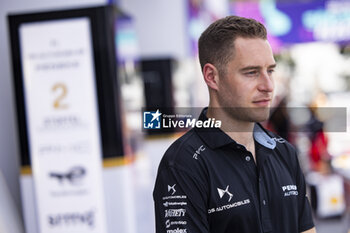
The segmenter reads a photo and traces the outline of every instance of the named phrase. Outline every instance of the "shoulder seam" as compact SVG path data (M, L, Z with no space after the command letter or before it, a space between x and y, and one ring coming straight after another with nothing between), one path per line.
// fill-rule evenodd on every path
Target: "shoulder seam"
M192 137L194 137L192 136L196 133L193 131L188 131L187 134L183 135L183 137L186 137L186 140L183 140L177 148L174 153L176 155L180 152L179 151L187 140ZM177 161L178 157L178 156L175 156L174 161L175 162ZM201 137L197 137L201 140L203 140L199 138ZM165 153L167 153L166 151Z

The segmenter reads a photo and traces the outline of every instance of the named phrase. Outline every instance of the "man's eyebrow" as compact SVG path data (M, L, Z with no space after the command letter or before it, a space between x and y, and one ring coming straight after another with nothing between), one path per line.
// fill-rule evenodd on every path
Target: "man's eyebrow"
M276 63L271 65L267 68L274 68L278 65Z
M249 66L245 67L239 70L242 72L250 70L260 70L261 68L261 66ZM276 63L269 66L268 67L269 69L274 68L278 65L276 64Z
M249 66L245 67L239 70L242 72L250 70L262 69L261 68L260 66Z

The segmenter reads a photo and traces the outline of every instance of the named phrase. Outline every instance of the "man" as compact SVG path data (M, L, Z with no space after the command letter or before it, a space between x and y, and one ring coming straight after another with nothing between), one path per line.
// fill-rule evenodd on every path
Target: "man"
M295 149L283 139L267 131L258 123L267 119L274 88L272 74L276 65L271 48L266 38L266 28L255 20L232 16L214 22L204 31L199 40L199 57L204 78L209 90L210 100L208 109L204 109L198 120L213 118L222 122L221 128L193 128L169 147L160 164L153 195L155 203L156 225L157 232L175 233L208 233L254 233L267 232L280 233L315 232L310 208L306 194L304 177L300 169Z

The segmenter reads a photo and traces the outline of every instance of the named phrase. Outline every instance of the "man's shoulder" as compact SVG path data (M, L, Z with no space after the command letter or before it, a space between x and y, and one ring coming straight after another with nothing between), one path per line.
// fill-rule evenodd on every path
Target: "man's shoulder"
M186 133L171 144L169 148L165 152L161 161L160 167L166 166L177 167L177 168L182 167L187 167L192 164L196 162L196 154L201 151L205 150L206 146L202 140L195 131L196 130L191 129Z

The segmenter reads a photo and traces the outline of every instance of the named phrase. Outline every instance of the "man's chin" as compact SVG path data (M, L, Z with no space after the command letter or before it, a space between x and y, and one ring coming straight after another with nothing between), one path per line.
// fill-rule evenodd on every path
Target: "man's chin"
M268 120L270 115L270 109L268 108L260 108L256 109L252 109L251 111L252 111L249 117L249 119L250 117L252 122L262 122Z

